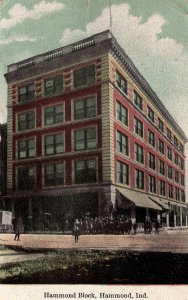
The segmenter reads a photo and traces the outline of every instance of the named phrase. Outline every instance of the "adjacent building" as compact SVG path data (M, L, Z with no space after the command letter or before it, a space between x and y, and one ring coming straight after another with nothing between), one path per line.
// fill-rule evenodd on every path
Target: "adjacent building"
M25 60L8 66L8 71L5 77L8 84L8 127L7 186L8 190L6 200L13 214L21 213L25 223L30 227L37 228L48 219L54 226L63 224L66 218L80 218L86 215L93 217L126 214L138 222L143 222L147 214L154 220L158 217L165 226L181 226L187 224L187 219L185 197L185 161L184 146L187 141L187 137L118 43L110 31L105 31L78 42Z
M5 124L0 124L0 210L4 209L4 210L6 209L5 202L3 198L6 194L7 176L7 125Z

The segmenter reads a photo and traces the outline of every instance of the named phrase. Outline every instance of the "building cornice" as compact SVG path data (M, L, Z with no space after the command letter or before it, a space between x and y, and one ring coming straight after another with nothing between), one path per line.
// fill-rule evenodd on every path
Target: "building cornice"
M133 80L150 100L160 111L163 116L180 136L186 144L188 140L183 131L171 115L153 90L135 66L132 61L118 43L115 38L109 30L108 30L89 37L85 39L69 45L54 50L19 62L8 66L8 71L5 75L8 84L13 84L19 81L27 79L31 77L38 76L57 69L69 67L70 65L77 64L81 62L97 58L109 52L116 58L119 63L128 73Z

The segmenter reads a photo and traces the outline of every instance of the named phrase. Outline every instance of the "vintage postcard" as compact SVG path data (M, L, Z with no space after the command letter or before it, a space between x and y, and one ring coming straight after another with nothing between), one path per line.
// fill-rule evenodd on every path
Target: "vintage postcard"
M188 1L183 0L0 0L0 299L92 299L103 300L114 299L183 300L188 298L188 219L187 182L188 102L188 44L187 40L188 12Z

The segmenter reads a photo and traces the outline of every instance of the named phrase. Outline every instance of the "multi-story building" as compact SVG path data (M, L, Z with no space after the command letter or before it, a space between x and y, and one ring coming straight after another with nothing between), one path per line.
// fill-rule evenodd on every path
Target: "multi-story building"
M63 224L65 218L82 217L89 214L91 217L115 214L125 214L142 223L147 213L153 220L160 217L166 226L187 225L185 194L185 164L184 146L187 141L186 136L157 96L109 31L105 31L73 44L25 60L8 66L8 71L5 76L8 84L8 167L7 179L8 196L13 212L18 212L22 214L25 223L37 226L40 222L42 215L51 216L53 222Z
M0 209L6 209L5 202L2 197L6 195L6 191L7 179L6 175L7 173L7 125L5 124L0 124Z

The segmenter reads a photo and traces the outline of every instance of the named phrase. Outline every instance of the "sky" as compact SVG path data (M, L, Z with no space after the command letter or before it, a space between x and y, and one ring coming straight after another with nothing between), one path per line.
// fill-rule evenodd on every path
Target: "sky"
M24 59L68 44L96 33L110 28L110 13L109 4L111 1L112 31L117 40L132 60L140 72L148 82L158 96L188 137L188 17L188 0L37 0L0 0L0 122L6 122L6 83L4 77L7 69L7 65ZM188 163L186 163L186 173L188 177ZM186 148L186 154L188 157L188 145Z

